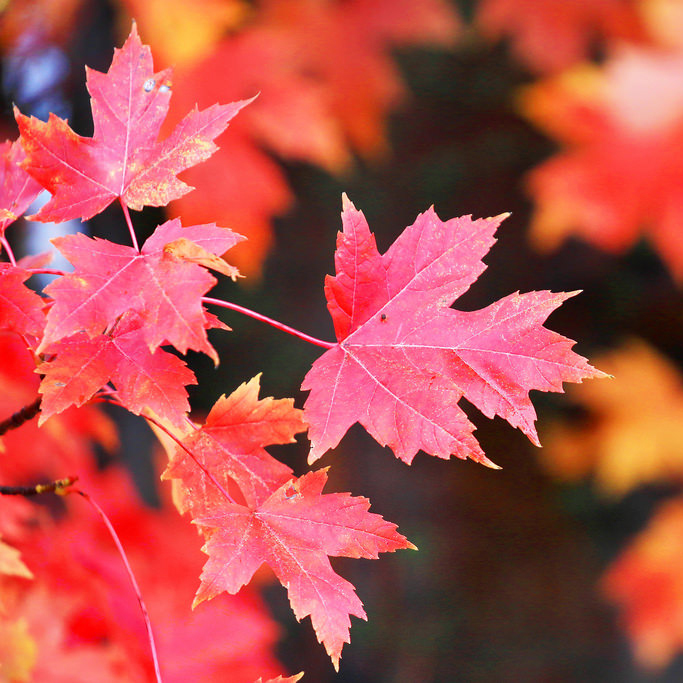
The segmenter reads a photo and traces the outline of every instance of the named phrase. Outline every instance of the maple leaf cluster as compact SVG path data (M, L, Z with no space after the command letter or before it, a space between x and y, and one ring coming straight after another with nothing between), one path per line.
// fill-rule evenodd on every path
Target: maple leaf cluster
M282 213L295 201L286 176L273 158L311 163L338 174L348 171L355 154L374 159L387 155L385 124L388 114L407 99L407 92L391 53L396 47L417 46L453 47L461 33L461 20L446 0L266 0L255 7L240 0L203 0L191 3L186 0L119 0L121 10L136 18L159 61L175 67L177 76L170 119L176 120L195 104L251 97L259 91L259 99L240 117L211 160L188 171L186 181L198 189L169 205L169 215L200 223L214 221L231 227L249 238L234 251L233 260L248 276L256 276L274 245L272 218Z
M0 241L7 260L0 265L0 330L11 418L5 428L36 429L35 448L48 448L43 438L83 440L86 456L46 462L41 474L58 477L57 467L72 464L84 487L109 498L122 483L104 483L95 472L87 443L95 440L110 448L115 440L109 421L89 404L106 401L145 418L159 434L170 456L163 478L172 480L176 507L191 517L203 539L205 560L194 606L225 593L237 594L266 563L286 590L297 620L308 616L336 669L349 634L351 616L366 617L354 587L334 571L328 557L377 558L379 553L414 547L392 524L369 510L369 500L346 493L323 493L328 471L322 468L299 476L267 452L266 446L290 443L303 431L310 435L310 464L335 447L356 421L409 465L419 450L441 458L458 457L493 466L473 435L474 427L458 403L464 397L489 417L500 416L538 444L530 390L561 392L563 383L604 375L572 350L573 342L543 326L548 315L573 293L517 292L476 312L450 308L485 269L482 259L494 243L494 233L505 216L474 220L469 216L442 221L433 209L424 212L381 255L364 217L345 196L335 258L336 274L325 282L325 294L336 333L336 343L299 335L326 349L307 374L301 387L310 393L302 410L290 399L260 398L258 376L218 399L204 422L190 420L186 388L197 380L180 356L192 349L219 361L206 330L229 328L205 308L211 303L238 310L235 304L205 297L218 281L209 270L235 280L240 273L221 258L244 238L232 230L212 223L184 225L178 217L161 224L140 248L129 210L165 205L191 190L177 175L217 151L213 141L250 100L192 110L164 138L159 135L175 87L169 70L154 72L150 48L141 43L135 24L106 74L87 70L94 125L93 137L78 136L65 121L52 113L47 123L15 111L21 138L4 146ZM101 655L121 681L147 674L121 670L128 634L140 628L111 606L111 615L92 614L86 603L110 605L120 579L98 586L68 568L73 536L97 571L108 577L110 560L93 530L80 534L66 522L49 533L39 554L45 568L34 596L11 587L6 592L16 615L1 639L29 652L43 643L34 621L51 575L58 575L75 588L54 611L70 617L75 634L101 629L99 641L79 651L72 668ZM44 188L52 198L32 217L38 221L87 220L117 200L129 229L132 247L79 233L52 241L73 266L37 294L24 283L47 268L43 255L16 260L5 230ZM120 511L120 526L150 539L180 535L166 514L146 515L139 510ZM31 551L20 556L2 539L0 547L1 578L13 586L40 566ZM169 633L166 648L170 662L203 638L209 619L201 611L187 633ZM0 469L10 484L23 482L26 472L13 456ZM156 586L168 612L159 617L161 624L176 622L167 598L177 581L169 574L169 586ZM0 663L6 668L30 666L31 655L14 660L0 648ZM32 404L40 415L34 427L24 407ZM272 643L261 622L255 641ZM149 667L136 655L125 666ZM14 538L11 528L0 528L1 539ZM130 521L139 517L150 527L145 530ZM61 625L55 642L68 640ZM162 544L151 555L172 552ZM44 543L30 536L34 549ZM13 528L21 527L21 509Z

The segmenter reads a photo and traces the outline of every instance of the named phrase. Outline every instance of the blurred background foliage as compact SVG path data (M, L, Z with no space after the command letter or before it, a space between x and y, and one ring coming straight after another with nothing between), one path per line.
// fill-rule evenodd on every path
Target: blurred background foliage
M432 203L442 219L465 214L492 216L511 210L486 261L489 267L457 306L476 309L516 290L584 290L552 316L551 327L579 342L577 350L615 378L574 387L564 396L536 395L542 451L500 420L489 421L466 406L485 451L503 471L418 456L408 468L356 428L325 459L334 488L369 497L375 511L395 522L421 552L386 556L376 563L341 561L334 563L357 587L370 621L355 623L337 676L308 626L295 624L282 590L272 585L263 589L283 633L276 653L290 671L306 670L305 680L403 683L470 682L679 681L683 675L683 518L680 500L683 469L683 298L683 77L683 2L674 0L121 0L9 0L0 14L5 137L16 137L10 105L43 118L54 110L84 135L93 131L82 64L104 71L135 16L143 42L151 45L156 67L174 66L172 124L189 108L261 94L218 141L223 151L183 178L199 189L168 208L186 224L213 221L249 235L249 247L228 256L247 277L237 285L223 281L214 293L322 338L334 338L321 286L331 272L343 191L363 210L382 250ZM233 333L212 333L222 365L192 356L200 387L190 391L194 411L206 411L220 395L262 371L263 395L303 397L297 388L319 350L253 320L220 312ZM138 420L122 425L122 455L151 502L157 495L151 460L139 445L153 441ZM114 210L90 221L91 234L126 241L124 227ZM307 444L275 452L301 475L306 469ZM143 233L163 220L163 212L150 210L134 218ZM55 235L44 226L20 226L33 239Z

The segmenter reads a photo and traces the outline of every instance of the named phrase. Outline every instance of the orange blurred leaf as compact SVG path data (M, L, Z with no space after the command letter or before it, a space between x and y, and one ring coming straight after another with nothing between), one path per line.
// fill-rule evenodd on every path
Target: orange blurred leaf
M678 281L683 280L683 241L679 227L683 221L683 81L680 76L683 65L683 53L661 53L624 47L602 67L581 66L565 74L530 87L521 97L521 107L526 116L562 143L565 149L533 171L529 178L529 189L536 203L531 236L537 247L544 249L555 248L570 235L576 235L607 251L624 252L644 233Z
M330 0L271 0L264 3L239 32L224 38L211 53L184 69L177 69L171 120L188 107L232 97L260 96L220 143L222 148L208 164L187 170L183 179L198 189L171 204L170 213L191 222L215 221L249 237L234 251L234 263L247 275L257 275L272 244L271 219L289 208L292 197L283 172L263 149L280 157L315 164L335 173L347 169L354 151L371 158L387 151L384 128L387 115L405 98L405 90L390 51L397 45L431 44L450 47L459 31L459 21L450 6L441 0L351 0L343 3ZM155 34L150 31L149 40L154 45Z
M491 39L509 38L512 44L512 50L518 60L535 72L547 73L561 70L589 57L595 43L605 39L637 39L644 34L635 7L622 0L512 0L482 0L477 11L476 21L481 31Z
M545 466L560 479L573 480L593 474L597 486L608 495L620 496L645 483L683 481L683 381L676 367L643 341L632 340L620 349L597 359L596 363L614 377L608 381L568 387L569 396L588 411L588 419L578 424L567 421L549 426L543 433L545 447L539 454Z
M653 669L662 669L683 649L683 556L683 499L678 498L663 505L646 527L610 567L603 579L603 591L608 598L619 606L624 626L632 642L636 659L644 666Z
M211 52L223 35L241 25L248 15L248 3L243 0L160 0L119 0L120 3L138 23L142 32L154 47L155 57L165 64L179 67L196 61ZM131 23L126 20L126 27Z

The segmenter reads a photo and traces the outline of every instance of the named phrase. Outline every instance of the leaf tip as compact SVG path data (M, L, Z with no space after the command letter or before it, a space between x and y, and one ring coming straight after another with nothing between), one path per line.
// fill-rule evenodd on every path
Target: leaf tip
M482 459L478 460L479 463L483 465L490 469L497 470L502 470L503 468L492 461L485 457Z
M344 191L342 194L342 211L351 210L355 210L355 206L348 196Z
M312 445L307 459L307 465L311 466L318 460L319 460L323 453L318 453L316 447Z

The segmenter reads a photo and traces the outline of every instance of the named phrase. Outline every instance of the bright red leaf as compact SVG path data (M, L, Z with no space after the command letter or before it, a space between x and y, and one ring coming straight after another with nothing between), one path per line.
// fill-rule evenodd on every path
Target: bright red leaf
M10 430L1 437L4 450L0 459L0 482L9 485L57 479L69 474L81 474L95 467L94 443L106 451L114 451L118 445L116 429L112 421L95 406L86 406L80 409L69 410L51 419L39 428L35 419L23 423L20 427ZM36 362L33 354L26 346L25 342L16 333L0 332L0 418L6 419L35 401L39 396L38 391L40 379L36 372ZM4 511L0 516L4 522L8 517ZM3 504L8 505L9 497Z
M342 217L344 229L339 235L335 257L337 275L326 279L325 292L339 342L316 361L301 386L311 392L304 407L311 441L310 463L338 444L348 427L359 421L380 444L390 446L398 457L409 464L419 449L446 459L452 454L492 466L472 434L474 427L456 403L464 396L488 417L501 416L539 445L534 424L536 415L528 395L529 390L562 391L562 382L604 375L570 350L573 342L541 326L549 314L573 293L532 292L527 294L515 293L479 311L463 312L448 308L453 301L465 292L485 268L481 260L494 242L493 234L504 217L475 220L467 216L442 222L432 208L419 216L382 256L363 216L345 197Z
M45 333L40 350L61 339L82 330L92 336L101 333L127 311L136 312L145 323L142 329L145 342L151 351L164 343L172 344L184 354L188 348L207 353L217 364L218 358L206 335L206 317L200 299L217 282L197 261L205 263L193 250L186 259L187 250L182 249L185 240L195 243L201 254L218 256L243 238L229 230L210 225L181 227L177 218L158 227L139 252L133 248L100 239L91 239L81 233L54 239L53 242L75 267L75 271L51 283L45 290L56 301L48 314Z
M45 324L44 303L42 298L23 284L32 275L25 270L4 262L0 266L0 329L12 331L18 334L39 337L42 333Z
M349 642L350 614L365 619L365 613L352 585L334 572L327 556L340 556L377 559L378 553L415 547L396 531L396 525L385 521L381 516L368 511L369 500L346 493L321 494L327 479L326 470L318 470L283 484L256 508L225 501L211 516L199 517L194 520L204 531L207 541L203 549L209 556L201 575L202 582L195 599L195 605L224 591L235 593L248 583L261 565L267 563L288 591L290 603L298 620L310 615L318 640L323 643L337 670L343 644Z
M112 333L90 337L83 331L47 347L49 355L56 354L56 358L39 366L39 372L44 375L40 388L42 395L40 425L51 416L73 405L82 406L101 388L110 381L115 385L117 399L129 411L137 415L148 409L175 425L181 425L190 408L187 399L186 385L197 383L194 374L179 357L158 348L152 353L145 344L141 320L133 315L125 315Z
M256 506L292 477L292 470L266 452L263 446L293 442L296 434L306 430L301 411L294 408L292 399L259 398L259 376L238 387L229 397L222 396L211 410L204 425L183 439L183 444L206 470L210 471L220 485L228 489L232 480L238 485L247 503ZM195 517L204 514L223 502L222 493L184 449L176 449L163 478L182 480L184 493L175 501L182 513L188 511Z
M28 174L20 165L25 158L25 153L19 141L12 142L8 141L0 144L0 213L0 236L3 236L7 227L26 211L28 207L42 190L41 185Z
M105 74L87 68L87 84L91 97L95 133L91 139L77 135L63 119L51 114L47 123L15 111L26 156L23 166L40 184L52 193L52 199L34 216L37 220L58 222L76 218L87 219L100 212L118 197L132 209L140 210L146 205L163 206L192 189L177 178L176 174L210 157L217 148L212 141L225 129L229 122L248 101L212 106L200 112L196 109L188 114L165 140L158 141L159 130L167 114L171 92L170 70L154 73L150 48L141 44L135 23L122 49L116 51L109 71Z

